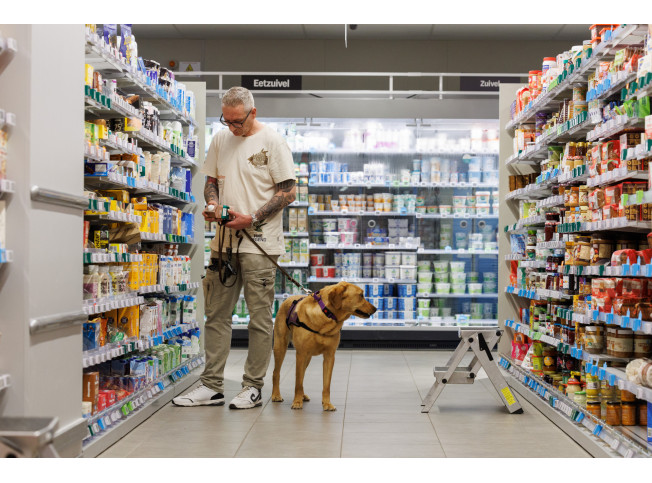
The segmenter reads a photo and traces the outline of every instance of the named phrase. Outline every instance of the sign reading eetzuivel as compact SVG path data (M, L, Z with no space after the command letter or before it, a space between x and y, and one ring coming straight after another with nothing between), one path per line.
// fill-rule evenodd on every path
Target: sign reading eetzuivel
M517 83L521 82L521 78L517 77L480 77L460 76L460 91L498 91L500 83Z
M251 90L302 90L302 76L285 76L263 75L242 75L241 86Z

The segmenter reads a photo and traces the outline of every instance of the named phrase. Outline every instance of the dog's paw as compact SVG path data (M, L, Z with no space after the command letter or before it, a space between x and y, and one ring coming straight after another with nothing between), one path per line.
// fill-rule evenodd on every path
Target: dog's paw
M308 396L304 394L303 397L303 401L310 401L310 400L309 396Z
M283 402L284 400L281 395L272 395L272 399L271 397L272 402Z
M291 407L293 409L302 409L303 407L303 401L301 400L299 401L294 401Z
M324 403L322 404L324 412L325 411L336 411L336 407L330 403Z

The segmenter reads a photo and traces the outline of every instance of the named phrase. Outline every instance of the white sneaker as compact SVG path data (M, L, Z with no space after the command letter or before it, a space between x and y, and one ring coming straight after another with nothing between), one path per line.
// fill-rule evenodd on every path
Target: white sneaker
M184 395L176 397L172 400L173 404L180 406L184 406L223 405L225 402L224 395L210 389L202 384L201 383L198 387Z
M244 386L240 393L230 402L229 409L246 409L256 407L262 405L262 398L260 390L254 387Z

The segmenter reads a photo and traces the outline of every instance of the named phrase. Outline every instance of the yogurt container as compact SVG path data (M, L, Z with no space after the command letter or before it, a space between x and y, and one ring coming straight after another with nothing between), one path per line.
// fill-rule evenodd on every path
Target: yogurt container
M340 239L340 234L336 232L331 232L329 233L324 233L323 237L326 244L335 244L339 243Z
M433 284L431 283L421 283L417 284L417 293L422 294L428 294L432 293Z
M447 273L448 271L449 262L447 261L434 261L433 264L433 268L434 266L435 273Z
M450 262L451 273L452 272L464 272L465 270L465 262Z
M462 207L466 206L467 203L466 196L453 196L453 207Z
M417 271L420 272L425 272L430 271L431 267L431 261L427 260L418 260L417 263Z
M480 171L469 171L468 174L468 179L469 183L480 183L482 180L482 172Z
M376 278L385 278L386 273L385 271L385 267L383 266L374 266L372 270L373 277Z
M482 292L483 284L481 283L470 283L468 284L469 290L469 294L481 294Z
M467 207L465 206L455 206L453 209L453 213L456 215L466 215L467 213Z
M402 258L401 257L401 253L399 252L386 252L385 255L385 264L387 267L392 266L399 266L401 263Z
M488 191L477 191L476 194L476 206L477 204L488 205L490 202L490 194L492 194Z
M450 281L450 276L448 272L441 272L439 273L435 272L434 275L434 279L435 283L446 283Z
M313 266L322 266L324 265L325 255L323 254L311 254L310 259L312 267Z
M385 269L385 278L390 279L399 279L400 277L400 266L386 266Z
M406 265L411 265L416 266L417 264L417 254L413 252L402 252L401 255L401 264Z
M357 243L357 237L358 233L356 232L340 232L339 234L341 243L349 245Z
M331 232L337 232L338 220L335 218L326 218L322 220L323 231L326 233Z
M479 273L477 272L470 272L467 274L467 278L468 282L470 282L477 283L479 280Z
M488 204L482 204L478 203L476 206L476 214L479 216L486 216L490 214L490 205Z
M412 296L412 297L416 296L417 292L417 284L399 284L397 285L398 289L398 296L401 297ZM389 293L386 289L385 294Z
M453 294L462 294L466 293L466 284L464 283L455 283L451 284L451 290Z
M451 215L451 211L452 209L451 205L439 205L439 210L441 215Z
M467 274L464 272L455 272L451 273L450 278L451 282L455 284L466 283Z
M436 293L439 294L446 294L450 293L451 288L451 284L449 283L437 283L435 284L436 288Z
M417 300L418 308L428 308L429 310L430 304L430 300L428 299L419 299Z
M405 280L412 280L416 278L417 274L417 270L416 266L410 265L400 265L400 279Z
M493 282L484 282L483 286L484 290L484 293L497 293L497 283Z
M395 297L385 297L385 309L389 311L393 311L398 310L398 299Z
M432 281L433 276L433 272L417 272L415 275L419 278L417 279L419 283L431 283Z

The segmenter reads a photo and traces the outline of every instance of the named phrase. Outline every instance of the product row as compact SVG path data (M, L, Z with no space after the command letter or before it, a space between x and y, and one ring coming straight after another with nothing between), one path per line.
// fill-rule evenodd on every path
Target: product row
M589 414L611 426L641 426L648 429L648 401L637 399L635 394L610 384L608 378L601 379L586 368L586 361L580 361L558 351L553 347L531 339L520 333L516 333L512 342L512 359L515 364L529 370L572 400ZM626 367L624 362L606 362L611 367Z
M139 233L146 233L166 235L184 236L193 239L195 218L193 213L185 212L176 207L154 202L148 202L147 196L132 196L127 190L100 190L84 192L90 201L90 209L85 211L85 215L88 219L85 223L84 248L96 248L103 249L107 248L109 239L133 244L133 235ZM95 225L99 223L104 224L101 228L95 230L90 242L88 238L91 221ZM119 221L121 217L125 221L130 221L134 225L109 224L109 221ZM133 215L133 218L122 216L123 215ZM98 231L102 232L96 235Z
M444 158L416 159L412 161L412 169L406 168L395 169L382 162L364 163L362 171L349 171L349 164L336 161L318 161L310 162L310 184L373 184L417 186L421 183L456 183L460 182L498 184L498 172L494 155L485 157L472 157L455 160Z
M110 55L125 67L128 72L149 87L183 116L193 118L195 117L196 102L193 93L186 89L185 85L177 81L173 71L161 66L159 62L148 60L138 56L138 48L135 37L132 33L131 24L119 24L119 34L118 30L118 24L106 24L100 25L86 24L86 35L102 50L106 49ZM110 80L96 83L93 73L87 70L86 83L102 92L104 87L110 88L115 83ZM141 118L146 121L146 115Z
M92 317L84 324L83 333L83 351L90 351L97 350L108 345L121 342L130 339L149 339L161 336L167 329L183 324L196 323L197 302L196 296L190 295L181 296L167 295L147 295L144 304L131 306L102 313Z
M189 359L199 355L200 350L199 341L199 329L194 329L181 336L168 340L166 344L159 344L145 351L102 363L94 367L85 370L83 374L82 412L83 418L89 418L110 408L157 381L161 376L168 373Z

